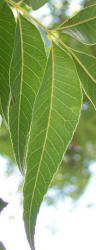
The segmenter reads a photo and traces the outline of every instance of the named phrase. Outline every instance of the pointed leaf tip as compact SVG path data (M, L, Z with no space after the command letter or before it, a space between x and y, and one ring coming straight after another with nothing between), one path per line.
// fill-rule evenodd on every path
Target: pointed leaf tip
M38 211L44 195L46 193L50 183L62 159L64 153L73 136L75 130L78 123L79 118L81 109L82 100L82 96L79 79L76 70L74 62L72 57L54 43L49 57L43 81L39 92L38 93L34 107L33 117L31 130L29 144L27 160L27 169L24 186L24 218L26 231L29 242L32 250L35 249L34 244L34 235L36 219Z
M8 203L4 201L0 198L0 212L2 212L2 211L8 204Z

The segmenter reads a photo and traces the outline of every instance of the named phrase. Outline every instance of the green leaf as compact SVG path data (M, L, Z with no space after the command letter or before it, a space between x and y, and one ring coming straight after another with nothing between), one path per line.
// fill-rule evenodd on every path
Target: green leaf
M78 74L82 84L83 88L84 89L85 93L89 99L92 103L96 111L96 57L89 55L88 55L84 53L78 52L74 50L74 52L73 52L75 56L74 59L75 59L75 63L77 68Z
M67 21L60 25L58 29L56 30L61 30L61 31L70 35L83 43L90 45L96 44L96 5L94 5L87 7L82 10L76 15L72 18L67 20Z
M33 24L19 14L17 24L15 40L14 51L10 71L10 77L11 97L11 101L9 113L9 121L11 137L15 154L16 159L21 172L24 172L25 164L25 160L30 126L32 118L32 114L33 106L44 72L46 61L46 56L43 42L39 31Z
M96 45L89 46L89 45L84 44L77 40L76 38L70 37L70 35L63 33L59 33L60 35L60 40L64 42L63 43L70 47L71 49L81 52L81 53L84 52L85 54L94 55L94 52Z
M5 3L5 0L0 0L0 10Z
M74 62L71 56L66 52L55 44L53 43L51 52L48 61L42 85L38 94L36 100L34 107L33 117L31 130L29 144L27 160L27 170L25 179L24 190L24 218L27 235L29 241L33 250L34 248L34 229L36 221L36 218L40 205L52 179L54 174L59 166L65 151L66 151L67 147L71 140L79 119L82 101L82 97L79 79L76 70Z
M36 1L32 0L25 0L25 3L32 7L32 9L36 10L37 9L44 5L44 4L48 2L48 0L34 0Z
M0 9L0 93L2 110L4 114L6 120L8 120L8 114L9 96L9 69L12 55L14 40L15 24L15 20L13 14L11 10L5 2Z
M1 199L0 200L0 212L9 204Z

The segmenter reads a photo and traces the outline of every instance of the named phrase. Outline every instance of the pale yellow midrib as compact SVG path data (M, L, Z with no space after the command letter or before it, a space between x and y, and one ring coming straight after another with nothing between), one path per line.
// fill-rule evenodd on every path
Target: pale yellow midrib
M20 147L20 137L19 139L20 135L20 116L21 102L22 91L23 77L23 72L24 58L23 45L23 41L22 37L23 37L22 33L22 29L21 22L19 14L18 15L19 27L20 31L21 45L21 56L22 60L21 65L22 63L21 68L21 76L20 91L19 105L18 116L18 152L19 162L19 166L21 170L22 173L22 168L20 160L20 151L19 153Z
M56 30L57 31L61 30L62 31L66 29L72 28L82 24L87 23L91 21L96 19L96 16L82 21L80 21L74 24L70 24L66 26L60 28L59 26ZM66 24L68 21L67 19ZM64 24L65 24L65 23L64 22Z
M52 45L52 85L51 100L50 105L49 116L48 123L47 127L46 132L44 143L41 156L39 164L36 178L33 191L31 202L30 208L29 219L29 235L31 244L32 244L31 229L31 225L30 227L31 221L31 214L33 202L34 196L35 191L39 175L41 164L43 157L45 149L47 139L48 135L48 131L49 129L51 116L52 106L53 98L54 82L54 56L53 47L53 43Z

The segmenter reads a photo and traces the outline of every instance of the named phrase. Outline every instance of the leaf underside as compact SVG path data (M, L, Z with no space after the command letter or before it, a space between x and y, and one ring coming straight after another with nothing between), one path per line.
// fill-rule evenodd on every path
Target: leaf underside
M3 4L1 1L0 10L0 91L1 105L2 111L7 122L8 120L8 115L9 97L9 92L10 94L9 85L9 70L11 59L13 47L14 39L15 26L15 22L13 14L11 10L5 2L3 0Z
M81 81L82 86L84 91L86 95L89 99L93 105L96 110L96 57L92 55L96 45L94 46L89 46L85 44L83 44L75 39L72 38L70 39L69 35L65 34L61 34L61 36L60 38L63 42L65 44L70 47L68 48L71 49L71 52L73 56L74 62L75 62L78 74ZM69 41L69 45L68 43Z
M80 61L81 65L75 60L75 62L78 74L82 84L83 90L84 88L85 93L89 99L92 103L96 111L96 57L89 55L84 53L78 52L74 50L74 53L79 60L79 63Z
M15 39L14 51L10 71L10 79L11 95L11 99L9 113L9 121L11 137L15 154L16 160L21 172L24 172L25 166L25 159L26 155L28 138L29 134L30 126L32 118L32 114L33 106L37 93L38 92L43 75L46 62L46 56L44 46L39 30L33 24L19 14L17 25Z
M34 250L34 231L36 219L37 214L41 203L50 183L52 180L53 176L61 162L63 155L66 150L68 145L72 138L74 132L78 123L79 118L80 114L82 101L82 97L79 79L76 70L74 62L71 56L55 44L53 43L46 69L43 81L35 102L34 107L33 117L31 130L29 144L27 160L27 171L25 179L24 190L24 217L26 232L30 245Z
M65 33L70 35L80 41L85 44L91 45L96 44L96 5L94 5L87 7L82 10L76 15L72 18L68 20L64 23L59 26L58 30L60 30Z
M33 10L35 10L41 7L46 3L49 1L47 0L34 0L36 1L32 0L25 0L25 3L32 7Z
M64 154L72 138L78 123L80 115L82 103L82 96L81 85L96 110L96 57L89 55L85 52L86 48L81 47L85 44L91 45L96 44L96 5L84 9L71 19L60 25L58 29L61 33L70 35L84 44L80 47L80 51L73 48L69 48L65 45L71 55L68 54L63 48L63 41L62 44L62 49L59 44L58 46L52 41L51 51L47 60L43 41L39 31L35 25L19 14L18 15L16 26L14 18L11 10L3 0L0 3L0 97L1 113L3 112L6 120L8 120L8 109L9 111L9 123L11 138L15 155L19 168L22 173L26 173L23 192L24 196L24 219L26 231L29 243L32 249L35 249L34 242L34 237L36 218L43 198L60 164ZM47 2L49 0L25 0L25 3L32 7L34 10L37 9ZM10 71L10 87L9 84L9 69ZM15 34L15 44L14 41L14 32ZM13 48L13 42L14 44L14 51Z

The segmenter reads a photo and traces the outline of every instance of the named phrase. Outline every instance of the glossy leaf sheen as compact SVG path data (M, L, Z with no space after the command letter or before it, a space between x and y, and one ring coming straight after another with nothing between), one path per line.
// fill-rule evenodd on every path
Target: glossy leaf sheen
M11 59L13 48L14 38L15 26L15 22L13 14L11 10L5 2L3 1L0 6L0 91L1 103L2 111L6 120L8 120L8 113L9 95L9 91L10 93L9 86L9 70Z
M37 9L41 7L46 3L49 1L47 0L34 0L36 1L32 0L25 0L25 3L32 7L32 9L36 10Z
M52 50L49 57L42 85L38 94L36 100L34 107L33 117L31 131L30 136L28 153L27 160L27 171L25 179L24 190L24 218L27 235L29 242L33 250L34 248L34 229L36 221L36 217L41 203L55 172L60 164L64 153L66 151L67 147L71 140L79 119L82 101L82 97L79 79L76 70L74 62L71 56L55 44L53 42Z
M88 55L84 53L74 51L74 53L79 60L81 64L81 65L75 60L76 65L79 77L81 81L83 88L84 89L85 93L89 99L92 103L96 111L96 57L89 55Z
M11 100L9 114L9 121L11 137L16 158L18 164L22 173L25 166L25 161L29 131L32 118L32 114L33 106L36 96L37 92L38 92L43 75L46 62L46 56L44 46L39 30L33 24L23 17L19 15L17 24L15 40L14 51L10 71L10 78L11 96Z
M62 32L66 33L70 35L83 43L91 45L96 44L96 5L94 5L87 7L82 10L76 15L72 18L70 19L66 22L60 25L59 29L63 31Z

